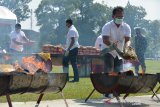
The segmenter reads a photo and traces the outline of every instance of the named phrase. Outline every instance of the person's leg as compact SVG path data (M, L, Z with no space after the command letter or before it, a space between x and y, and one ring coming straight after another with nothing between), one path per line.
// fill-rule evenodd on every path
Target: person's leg
M62 64L63 66L63 71L64 73L68 73L67 77L67 81L69 81L69 57L67 56L63 56Z
M144 54L141 54L139 59L142 70L143 73L147 72L146 71L146 66L145 61Z
M114 71L114 57L110 54L108 53L104 55L104 72L109 72Z
M139 66L140 66L142 61L142 57L140 53L137 52L137 54L136 52L139 63L136 63L135 66L135 72L137 76L139 73Z
M107 72L112 72L114 69L114 57L110 54L108 53L104 55L104 72L109 73ZM110 93L105 93L104 95L105 97L110 98L111 93L110 95Z
M77 63L77 62L78 48L74 48L74 49L70 51L69 55L69 59L70 59L73 70L74 76L74 81L78 82L79 80L79 75Z
M135 68L134 66L135 70L135 74L138 75L139 71L139 63L135 64Z

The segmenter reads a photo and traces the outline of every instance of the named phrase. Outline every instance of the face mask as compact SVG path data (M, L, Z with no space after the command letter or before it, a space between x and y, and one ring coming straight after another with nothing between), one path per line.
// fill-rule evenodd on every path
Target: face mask
M116 24L122 24L123 20L123 18L115 18L114 21Z

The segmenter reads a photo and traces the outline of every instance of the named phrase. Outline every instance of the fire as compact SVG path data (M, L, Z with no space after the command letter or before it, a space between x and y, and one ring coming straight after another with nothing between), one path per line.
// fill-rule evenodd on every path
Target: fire
M47 72L46 66L44 62L42 61L38 61L40 60L36 59L36 56L31 56L27 57L23 57L22 59L22 63L24 67L25 68L31 72L35 72L34 73L39 69L43 70L43 71Z
M17 60L14 65L15 70L20 72L24 70L23 69L18 62Z
M47 68L46 67L45 62L41 61L37 59L36 60L36 56L31 56L27 57L23 57L22 59L22 63L20 65L18 61L15 61L14 65L13 65L16 71L20 72L24 72L26 70L30 71L28 73L26 72L24 73L31 74L37 73L35 72L40 69L44 71L45 72L47 72Z

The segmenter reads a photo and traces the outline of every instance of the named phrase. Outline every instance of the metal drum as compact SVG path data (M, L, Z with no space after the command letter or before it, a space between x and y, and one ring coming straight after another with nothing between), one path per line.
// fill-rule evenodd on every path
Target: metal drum
M92 83L94 87L98 92L103 94L107 93L111 93L116 92L119 94L132 93L145 93L150 91L156 86L157 82L157 76L153 74L146 74L142 76L143 75L139 76L126 76L128 75L122 76L121 75L115 76L110 76L106 73L94 73L96 74L91 74L90 76Z
M40 94L39 99L38 97L37 104L39 105L41 100L43 96L46 92L53 92L57 93L60 92L65 102L66 106L68 106L68 105L65 99L62 91L66 84L67 80L67 73L51 73L52 69L52 62L49 53L28 54L19 53L15 54L10 53L4 54L5 53L1 54L0 55L0 96L6 96L9 106L9 107L13 107L11 102L10 95L15 94L32 93L36 93Z
M33 93L38 93L53 92L57 92L61 91L64 87L67 81L67 74L65 73L47 73L39 72L34 75L27 75L23 73L15 72L13 72L8 74L4 73L0 73L0 96L8 94L11 95L9 94L24 93L28 93L26 92Z

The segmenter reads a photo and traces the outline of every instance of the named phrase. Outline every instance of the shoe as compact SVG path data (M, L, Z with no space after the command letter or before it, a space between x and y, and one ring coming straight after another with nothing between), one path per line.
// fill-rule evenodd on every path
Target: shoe
M113 97L113 94L104 94L104 97L110 99L114 98Z
M79 82L79 80L71 80L73 81L69 81L72 82Z

